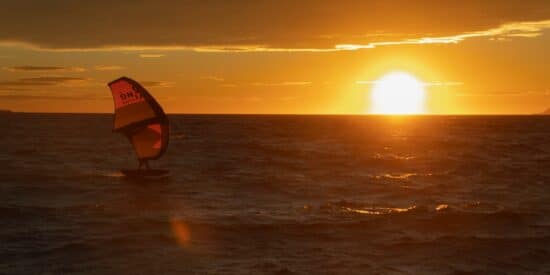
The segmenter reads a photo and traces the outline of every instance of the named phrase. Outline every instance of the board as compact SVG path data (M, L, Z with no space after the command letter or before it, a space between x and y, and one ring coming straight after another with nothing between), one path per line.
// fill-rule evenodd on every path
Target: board
M128 177L144 178L159 177L166 176L169 174L169 170L163 169L121 169L121 173Z

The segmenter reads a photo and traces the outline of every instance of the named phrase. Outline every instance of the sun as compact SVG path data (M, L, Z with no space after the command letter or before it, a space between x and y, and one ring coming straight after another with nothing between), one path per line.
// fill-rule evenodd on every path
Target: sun
M372 88L371 97L372 104L371 113L376 114L419 114L424 113L424 108L425 92L423 83L410 74L403 72L393 72L385 75L375 82Z

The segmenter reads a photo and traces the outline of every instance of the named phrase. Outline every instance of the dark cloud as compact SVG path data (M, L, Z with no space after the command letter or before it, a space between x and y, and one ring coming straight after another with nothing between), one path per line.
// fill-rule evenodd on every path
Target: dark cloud
M116 65L98 65L94 67L95 70L100 71L110 71L121 70L125 69L125 67Z
M62 71L66 69L65 67L47 66L16 66L12 67L4 67L5 70L10 71L16 72L17 71Z
M92 94L84 95L72 95L68 96L58 95L44 95L22 94L0 94L0 98L8 100L103 100L108 99L103 97L98 97Z
M14 66L12 67L3 67L4 70L12 72L46 72L50 71L51 72L61 72L65 71L78 72L83 72L87 70L85 68L77 67L70 67L48 66Z
M173 85L173 83L172 82L162 81L142 81L140 82L143 86L148 87L172 87Z
M40 76L42 77L25 78L21 78L16 80L10 81L0 81L0 89L5 90L13 90L18 87L48 86L77 84L84 82L89 79L77 77L53 76Z
M166 55L164 54L140 54L139 56L142 58L158 58L163 57Z
M205 0L179 1L52 1L8 0L2 2L0 13L0 41L29 43L42 48L62 49L77 48L81 49L120 46L146 46L185 47L261 45L273 48L331 48L338 44L367 44L372 42L421 37L446 35L490 29L509 22L536 21L550 18L550 2L546 0L512 0L508 1L492 0L421 0L417 1L401 0L371 1L287 0L227 1Z
M6 86L2 86L1 81L0 83L0 91L7 91L11 92L24 91L31 91L34 89L21 87Z
M25 82L44 83L48 83L55 84L74 81L82 81L86 80L85 78L75 77L55 76L44 76L40 77L26 78L22 78L19 80Z

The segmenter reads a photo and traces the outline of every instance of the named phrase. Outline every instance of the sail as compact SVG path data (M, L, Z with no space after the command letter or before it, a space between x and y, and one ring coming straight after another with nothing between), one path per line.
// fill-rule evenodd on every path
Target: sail
M137 82L125 76L113 81L108 84L112 93L114 104L114 122L113 131L122 133L127 137L132 144L138 158L142 160L157 159L164 153L168 144L169 131L168 120L162 108L146 89Z

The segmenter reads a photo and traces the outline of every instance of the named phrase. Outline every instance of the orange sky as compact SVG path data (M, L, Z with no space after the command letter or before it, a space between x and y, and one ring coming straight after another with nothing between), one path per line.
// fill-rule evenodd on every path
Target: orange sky
M550 107L550 54L550 2L543 1L413 1L338 1L286 1L191 1L176 3L172 1L148 1L132 2L95 1L88 3L69 1L8 1L0 12L0 108L29 112L112 112L113 104L106 83L123 75L141 81L169 113L296 113L363 114L371 108L370 91L373 81L392 71L406 71L426 84L426 112L436 114L527 114L540 112Z

